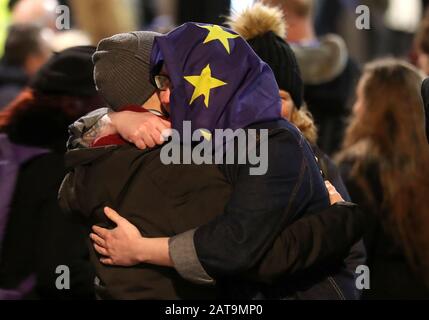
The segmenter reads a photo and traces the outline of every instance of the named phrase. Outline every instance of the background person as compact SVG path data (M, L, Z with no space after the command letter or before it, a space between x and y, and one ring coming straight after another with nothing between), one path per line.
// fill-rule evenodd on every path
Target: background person
M57 198L58 190L65 173L64 156L68 124L93 109L101 100L97 94L93 81L91 57L95 47L74 47L54 55L35 76L30 85L9 105L0 114L0 191L1 195L0 212L0 299L94 299L93 283L94 275L88 256L84 241L87 236L75 221L65 216L59 207ZM57 276L57 267L62 265L68 266L70 274L70 290L59 290L56 286Z
M288 43L284 42L286 27L281 9L266 6L258 3L237 15L233 15L228 18L228 22L232 29L245 38L253 49L272 69L276 78L279 88L279 94L282 101L282 116L298 127L311 145L318 160L318 164L322 171L325 179L332 183L346 201L351 201L350 197L337 167L328 155L323 152L317 145L317 130L311 114L306 107L303 99L304 87L299 67L294 54ZM363 242L361 241L353 247L349 256L346 260L349 274L354 275L357 266L365 264L366 256Z
M4 55L0 62L0 110L13 100L28 83L32 77L49 58L52 53L49 44L43 34L43 29L35 25L25 24L13 25L8 29L8 34L5 45Z
M344 121L350 113L350 100L360 72L358 66L350 56L344 40L336 34L327 34L320 37L316 36L313 19L314 0L265 0L261 2L273 6L277 6L283 10L287 25L287 39L295 53L301 72L305 87L304 92L304 98L314 118L319 131L319 145L329 156L339 149L345 126Z
M371 217L364 239L368 255L368 265L371 271L371 290L364 291L364 299L426 299L429 292L424 284L428 276L427 267L429 262L428 253L429 239L425 228L429 218L429 212L424 205L429 189L428 180L429 174L428 170L429 152L424 123L424 113L420 92L422 77L416 69L407 63L396 60L381 60L367 65L358 86L353 118L347 130L343 149L337 157L348 189L352 197Z

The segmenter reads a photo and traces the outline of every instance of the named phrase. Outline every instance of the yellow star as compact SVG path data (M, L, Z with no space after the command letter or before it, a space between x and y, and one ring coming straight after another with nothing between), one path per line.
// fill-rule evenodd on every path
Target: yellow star
M202 71L200 75L190 76L186 76L183 78L195 87L191 100L189 104L190 106L194 100L198 98L199 96L203 95L205 99L204 100L205 105L208 109L209 102L210 90L219 87L228 84L211 76L211 71L209 63Z
M200 129L200 132L204 138L208 141L211 141L212 137L212 135L209 131L204 129Z
M220 41L225 48L229 55L230 53L230 48L228 39L233 39L239 37L239 36L228 32L223 29L219 26L218 25L206 26L202 25L204 26L198 26L200 27L209 30L209 33L203 43L207 43L211 41L218 40Z

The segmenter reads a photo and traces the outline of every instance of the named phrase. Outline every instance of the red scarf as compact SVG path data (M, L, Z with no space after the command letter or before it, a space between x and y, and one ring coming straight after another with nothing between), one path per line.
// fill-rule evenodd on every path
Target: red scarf
M113 135L108 135L95 140L92 144L91 147L98 147L112 145L123 145L128 143L127 141L122 138L119 134L111 134ZM130 105L121 108L120 111L130 111L144 113L149 112L151 112L146 109L140 106L134 105Z

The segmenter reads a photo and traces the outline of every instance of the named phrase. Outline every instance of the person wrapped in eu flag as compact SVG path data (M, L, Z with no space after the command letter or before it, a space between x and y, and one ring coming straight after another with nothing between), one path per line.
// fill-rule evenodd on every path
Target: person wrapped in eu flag
M334 260L330 259L316 269L304 268L321 255L320 247L330 250L335 246L332 241L330 245L315 244L309 247L301 243L296 246L298 252L283 252L287 244L275 242L276 238L293 223L326 209L330 206L328 193L310 146L296 127L280 117L281 104L277 85L272 71L236 33L220 26L192 23L186 23L166 35L155 37L151 58L152 79L164 109L169 113L173 128L184 134L186 124L190 124L193 130L204 132L203 137L209 141L217 129L245 130L250 138L251 130L259 130L261 138L263 132L267 132L266 140L260 139L257 148L268 159L264 174L251 175L251 161L219 164L219 168L233 188L231 196L222 212L212 221L187 232L167 238L138 238L139 257L131 260L164 266L174 267L182 277L194 283L207 285L216 284L221 287L228 282L223 297L246 298L262 297L269 298L334 299L355 298L354 277L343 276L343 259L348 253ZM124 257L112 256L106 251L97 251L105 256L101 262L112 265L129 265L118 262ZM322 225L318 228L305 225L301 233L314 232L314 238L320 239ZM273 252L282 259L274 264L267 265L264 258ZM261 282L259 275L270 269L270 276ZM112 231L99 228L98 238ZM295 264L292 256L309 258ZM141 59L141 55L136 54L135 59ZM115 254L125 254L120 249ZM266 150L262 148L264 142L267 146Z
M191 23L187 23L165 36L156 38L152 52L152 59L151 64L155 70L163 66L167 72L172 85L170 94L171 118L173 128L182 131L183 121L191 121L193 130L204 128L212 133L214 129L222 129L229 128L233 130L246 127L255 123L281 119L281 103L278 97L278 89L274 75L268 65L257 56L244 39L231 31L216 25L210 25Z
M186 23L164 36L156 37L151 59L152 70L156 85L161 90L160 97L171 117L172 127L182 132L185 121L190 121L192 130L205 130L208 140L216 129L267 129L269 133L267 154L268 164L266 173L262 175L249 175L251 163L220 164L221 169L235 188L222 216L217 219L196 229L169 239L169 254L176 269L184 278L197 283L212 283L216 280L228 279L227 283L235 283L226 290L233 296L247 298L263 293L264 297L273 298L294 296L305 299L316 298L334 299L355 298L353 277L342 277L340 265L321 270L314 274L272 283L264 288L249 281L237 283L238 276L256 266L270 247L281 230L306 214L323 210L329 206L329 198L320 172L310 147L297 128L281 117L281 104L274 75L268 65L262 61L242 38L230 30L214 25ZM330 279L336 278L337 282L333 285Z

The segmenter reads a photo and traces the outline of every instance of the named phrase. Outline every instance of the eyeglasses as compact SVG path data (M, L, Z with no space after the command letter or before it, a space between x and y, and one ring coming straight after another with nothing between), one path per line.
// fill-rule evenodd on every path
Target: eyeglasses
M171 84L170 78L168 76L162 75L158 75L154 76L154 81L156 86L158 90L163 91L165 91L170 88Z

